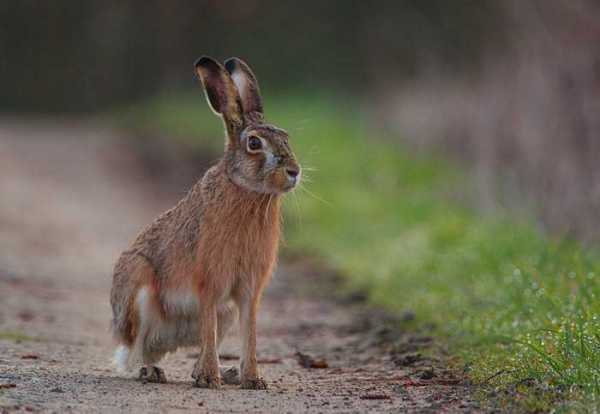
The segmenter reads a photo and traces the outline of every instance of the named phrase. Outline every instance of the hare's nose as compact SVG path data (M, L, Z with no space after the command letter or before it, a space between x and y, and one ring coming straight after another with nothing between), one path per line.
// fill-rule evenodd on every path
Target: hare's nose
M291 178L295 178L299 175L299 171L300 172L298 167L289 167L287 169L286 167L286 172Z

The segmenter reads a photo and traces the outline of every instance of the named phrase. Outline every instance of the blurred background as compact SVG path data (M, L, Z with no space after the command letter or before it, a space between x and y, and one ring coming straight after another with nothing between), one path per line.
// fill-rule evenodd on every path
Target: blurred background
M474 167L479 181L479 203L486 208L496 208L499 200L537 205L542 223L563 233L572 233L587 240L599 237L591 223L599 224L600 180L596 167L600 78L598 4L593 1L441 1L315 2L241 1L135 1L69 2L7 1L0 5L0 91L0 112L15 114L89 114L156 95L160 92L194 88L193 60L203 53L223 59L235 54L249 61L260 76L263 89L270 92L329 91L364 105L377 116L378 126L390 128L417 147L435 149L460 158Z
M57 125L83 119L123 131L150 160L138 177L169 178L169 187L179 196L217 154L222 144L219 122L208 112L191 66L203 54L223 60L236 55L249 63L258 77L265 96L266 116L291 132L301 160L311 168L306 186L288 206L290 236L286 250L317 256L349 277L351 284L369 292L372 301L398 311L415 308L424 320L446 324L451 316L477 315L446 326L488 338L495 335L522 339L536 329L557 330L579 320L576 331L589 340L589 350L598 348L597 247L600 231L600 3L594 0L316 1L289 2L244 0L156 1L21 1L0 3L0 116L11 125L49 118ZM537 372L541 381L556 381L586 389L586 395L598 395L598 373L592 351L575 356L558 350L571 349L561 338L532 337L548 355L560 354L565 367L581 366L577 373L550 367L525 345L514 364ZM484 376L507 362L514 349L494 342L494 351L507 357L491 361L484 356L475 357L475 375ZM173 167L163 159L174 156L188 160ZM474 345L461 345L455 349L472 351Z
M2 109L11 111L64 112L90 112L151 95L164 89L188 88L192 77L192 64L196 56L203 54L224 58L236 53L244 56L261 76L264 89L299 90L305 88L324 88L341 90L360 98L377 86L380 92L403 81L413 80L432 68L450 75L472 76L480 71L484 52L499 53L497 47L508 31L507 10L491 2L466 1L457 6L441 1L378 2L376 7L362 2L351 2L203 1L152 1L60 2L53 4L30 1L9 2L2 5L3 94Z

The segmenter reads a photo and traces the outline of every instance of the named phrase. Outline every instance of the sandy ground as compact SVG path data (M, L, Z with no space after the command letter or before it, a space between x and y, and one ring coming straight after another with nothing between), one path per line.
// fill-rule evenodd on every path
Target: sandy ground
M478 411L461 382L433 361L418 357L418 353L431 341L426 337L404 334L387 327L385 315L362 306L336 301L331 293L335 281L302 262L283 262L267 293L260 313L258 355L263 375L270 385L268 391L247 391L229 385L218 391L194 388L190 377L195 349L186 349L170 355L160 364L169 379L169 384L142 384L129 375L119 374L110 366L114 346L108 330L110 316L109 293L113 261L144 224L175 201L184 189L175 187L166 192L129 142L114 132L81 122L29 123L0 121L0 412L174 412L192 410L199 412L325 412L467 412ZM238 350L237 332L232 333L221 351L223 364L237 364ZM300 366L297 351L326 363L328 368L307 368Z

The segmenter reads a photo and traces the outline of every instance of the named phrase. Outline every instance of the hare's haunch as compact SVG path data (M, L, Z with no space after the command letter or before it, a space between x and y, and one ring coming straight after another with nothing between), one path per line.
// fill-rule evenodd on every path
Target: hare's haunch
M222 384L217 349L228 329L239 315L242 340L241 364L239 374L230 368L223 371L223 379L229 383L240 383L243 388L265 389L266 383L259 377L256 360L256 323L259 301L276 262L280 228L280 197L298 184L301 173L300 167L289 145L287 132L264 122L262 103L256 78L248 66L236 57L226 60L225 67L209 57L202 57L195 64L196 72L204 87L207 99L214 112L222 117L226 132L225 155L203 177L176 206L162 214L137 237L129 249L123 252L115 265L111 295L113 333L119 344L115 358L122 368L140 367L140 379L144 381L166 382L164 372L155 365L165 354L182 346L199 346L201 351L192 375L199 387L218 388Z

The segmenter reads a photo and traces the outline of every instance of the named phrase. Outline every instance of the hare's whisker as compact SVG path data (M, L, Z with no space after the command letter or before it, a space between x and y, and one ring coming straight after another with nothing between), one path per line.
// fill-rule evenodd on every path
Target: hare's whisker
M321 202L329 206L333 206L332 203L326 200L315 194L309 190L302 184L298 187L316 200Z
M296 223L299 226L297 227L301 227L301 216L300 211L301 211L299 203L297 194L294 192L292 192L292 197L296 211L295 217Z

